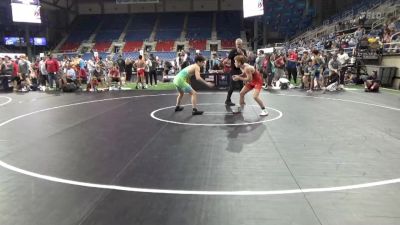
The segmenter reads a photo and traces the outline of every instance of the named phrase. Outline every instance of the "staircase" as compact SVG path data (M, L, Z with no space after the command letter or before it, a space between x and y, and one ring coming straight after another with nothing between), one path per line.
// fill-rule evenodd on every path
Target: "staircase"
M102 20L98 25L92 35L91 35L87 41L89 43L95 42L94 41L97 34L101 28L104 22L104 20Z
M123 42L125 38L127 31L133 19L133 15L131 15L125 27L118 40L118 42Z
M77 23L71 23L70 22L70 26L72 24L72 26L70 30L70 32L68 32L68 34L63 38L62 39L55 48L54 51L54 52L58 52L60 49L64 44L70 36L72 30L74 30L77 25ZM75 18L76 20L77 15Z
M181 31L180 41L184 41L186 37L187 33L188 18L188 14L186 14L184 20L182 32Z
M56 47L55 46L54 52L59 52L59 50L64 44L69 37L70 35L70 33L66 35L59 43Z
M157 19L153 28L153 32L152 30L150 37L149 38L149 42L154 42L154 41L156 34L159 23L160 17L158 14Z
M212 41L216 41L217 39L217 29L216 25L217 23L217 19L216 12L214 12L213 15L212 29L211 38Z

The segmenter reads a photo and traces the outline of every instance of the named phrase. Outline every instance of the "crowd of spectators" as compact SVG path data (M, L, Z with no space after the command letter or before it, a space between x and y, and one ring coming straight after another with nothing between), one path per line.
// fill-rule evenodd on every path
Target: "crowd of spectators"
M361 24L354 27L355 25L348 27L343 27L342 23L337 25L339 31L336 31L329 34L309 39L303 39L291 43L287 43L285 47L292 48L298 48L311 50L312 49L317 49L321 51L327 51L336 50L340 48L347 49L351 49L350 51L355 48L368 49L374 52L378 51L378 53L400 53L400 17L392 16L385 20L385 22L378 28L368 29Z

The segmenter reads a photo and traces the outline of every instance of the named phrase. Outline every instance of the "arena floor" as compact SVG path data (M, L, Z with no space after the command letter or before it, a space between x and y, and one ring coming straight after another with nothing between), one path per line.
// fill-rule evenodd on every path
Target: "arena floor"
M100 93L60 94L29 93L25 94L0 94L0 224L5 225L112 225L140 224L145 225L266 225L377 225L400 224L400 92L365 93L360 90L349 90L339 93L316 94L310 95L298 90L278 91L262 93L270 113L269 117L258 117L259 109L249 94L246 100L248 104L242 115L231 114L231 109L224 106L225 92L202 92L199 96L200 109L207 111L204 115L192 117L190 104L182 112L173 112L176 96L175 92L129 91ZM233 101L238 103L238 95L235 91ZM189 98L185 97L185 103L189 104Z

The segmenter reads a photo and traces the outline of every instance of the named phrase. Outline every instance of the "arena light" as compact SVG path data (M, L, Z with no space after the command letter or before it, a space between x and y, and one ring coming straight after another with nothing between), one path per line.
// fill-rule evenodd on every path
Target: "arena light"
M13 21L15 22L36 23L41 23L40 7L40 3L39 0L11 0L11 4Z
M264 7L263 0L243 0L243 8L244 18L252 17L255 16L259 16L264 14Z

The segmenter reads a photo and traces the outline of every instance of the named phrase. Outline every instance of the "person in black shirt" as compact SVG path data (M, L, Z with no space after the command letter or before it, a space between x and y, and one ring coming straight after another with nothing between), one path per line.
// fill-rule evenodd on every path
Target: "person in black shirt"
M129 58L127 58L125 64L126 80L126 82L131 82L133 71L133 63L131 59Z
M122 57L122 55L119 55L117 61L117 63L119 67L119 71L121 75L121 76L125 76L125 70L126 64L125 66L125 61Z
M154 55L152 54L150 54L151 65L149 74L150 78L150 84L153 85L153 78L154 80L155 86L157 86L157 72L156 72L158 67L158 63Z
M231 50L228 57L231 61L231 74L230 72L231 77L234 75L238 75L242 74L241 70L240 69L235 67L234 58L238 55L243 55L247 57L246 51L242 46L242 40L238 38L235 42L236 48L236 49ZM234 106L235 104L231 101L231 97L235 87L239 85L239 89L240 91L243 87L243 81L233 81L230 77L229 82L229 88L227 96L225 103L228 106Z

